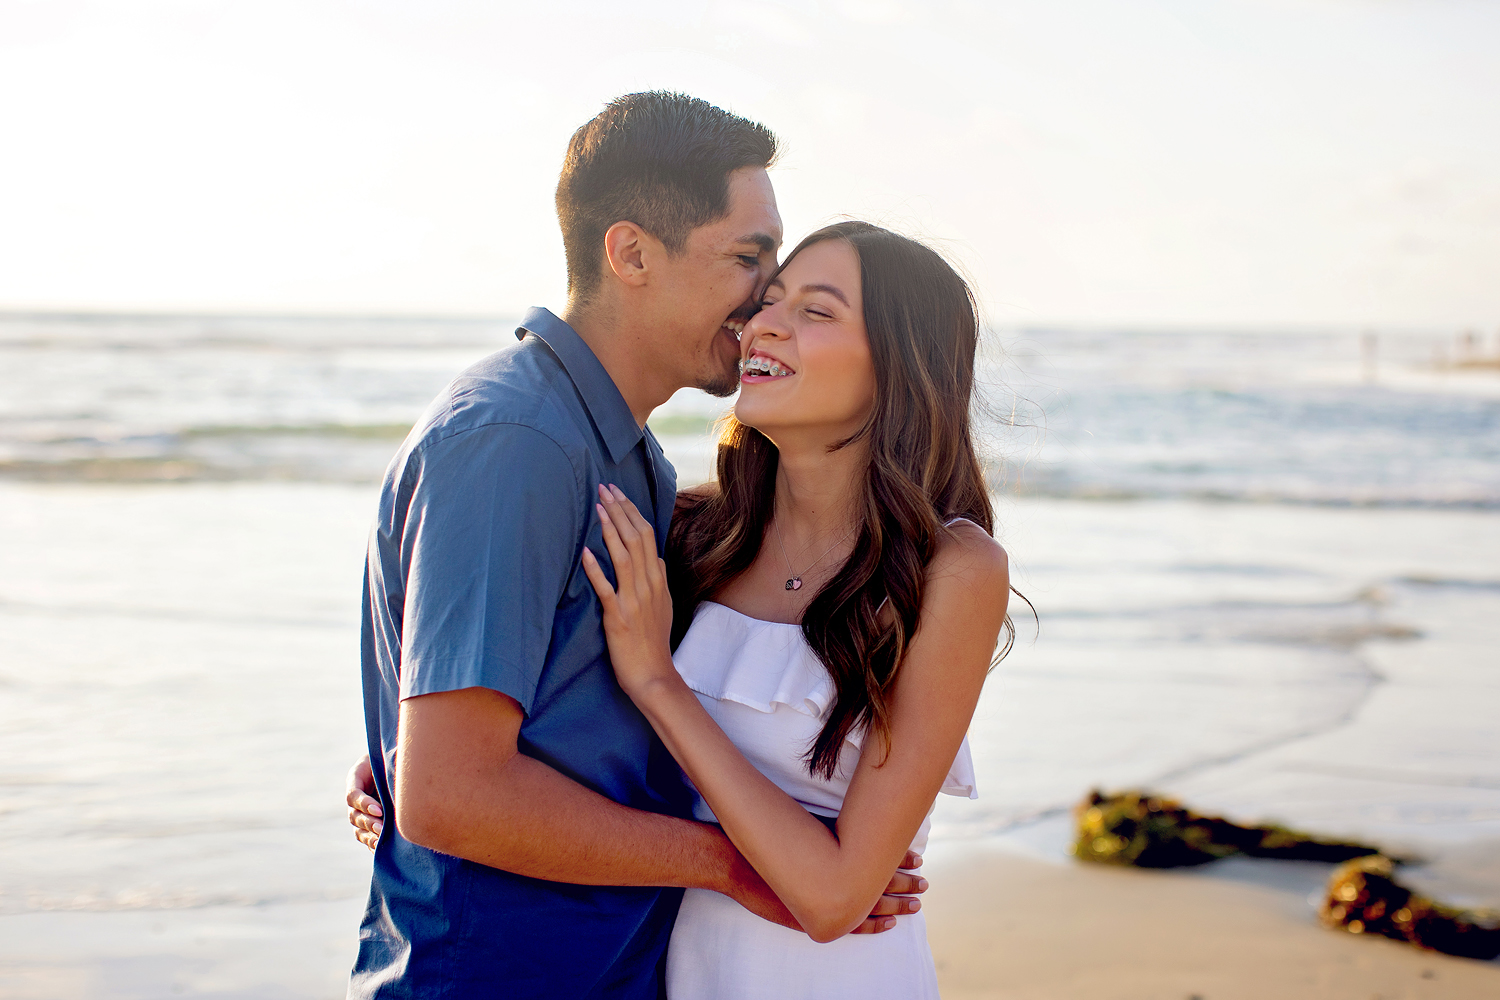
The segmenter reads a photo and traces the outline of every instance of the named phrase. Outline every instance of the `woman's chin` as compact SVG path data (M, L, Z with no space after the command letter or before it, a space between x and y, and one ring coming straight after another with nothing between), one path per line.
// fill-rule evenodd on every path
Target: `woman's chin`
M740 423L767 434L774 428L786 426L789 422L786 414L766 405L760 405L758 401L746 399L742 392L734 408L734 415Z
M832 445L854 435L864 423L867 414L831 415L812 408L802 408L795 405L771 405L769 401L750 399L742 392L734 408L734 415L738 422L759 432L774 443L778 442L805 441L811 446L820 441Z

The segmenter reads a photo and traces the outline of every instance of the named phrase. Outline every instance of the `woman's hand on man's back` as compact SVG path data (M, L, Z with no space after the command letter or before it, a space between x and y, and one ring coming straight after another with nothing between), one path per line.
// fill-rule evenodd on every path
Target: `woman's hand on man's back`
M346 780L346 799L349 821L354 828L356 838L371 850L375 851L383 826L383 810L375 796L376 788L369 756L365 755L350 768Z

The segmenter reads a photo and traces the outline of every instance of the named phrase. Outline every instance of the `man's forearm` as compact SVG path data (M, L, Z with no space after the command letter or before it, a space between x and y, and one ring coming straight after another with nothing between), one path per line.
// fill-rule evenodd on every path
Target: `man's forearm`
M517 734L524 716L515 700L488 689L472 688L404 700L394 780L394 819L402 837L437 851L529 877L573 884L703 888L725 893L764 918L797 927L786 908L716 826L629 808L589 789L542 762L517 751Z
M591 791L535 759L516 753L486 789L474 789L413 824L419 829L407 838L431 849L529 877L573 884L702 888L724 893L762 918L800 931L799 923L717 826L629 808Z
M715 826L629 808L590 790L536 759L517 752L498 770L479 781L456 774L437 795L423 796L422 815L412 816L403 808L407 838L438 851L530 877L575 884L673 886L726 890L744 862L728 839Z

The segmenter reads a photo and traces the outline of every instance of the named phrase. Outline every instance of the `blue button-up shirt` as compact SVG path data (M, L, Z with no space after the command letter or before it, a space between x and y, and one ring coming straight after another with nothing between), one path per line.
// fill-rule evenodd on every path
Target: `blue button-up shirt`
M484 686L513 697L525 711L518 748L581 784L629 807L687 816L690 804L680 771L612 675L596 596L580 565L582 546L606 554L594 506L598 483L615 483L654 523L663 546L675 497L675 474L650 430L642 431L604 367L574 330L547 310L533 309L517 331L518 341L459 374L416 424L386 474L368 550L362 652L366 721L375 782L387 819L375 856L370 898L350 987L351 997L657 997L661 961L681 891L650 887L595 887L540 881L431 851L406 841L396 828L391 790L401 698Z

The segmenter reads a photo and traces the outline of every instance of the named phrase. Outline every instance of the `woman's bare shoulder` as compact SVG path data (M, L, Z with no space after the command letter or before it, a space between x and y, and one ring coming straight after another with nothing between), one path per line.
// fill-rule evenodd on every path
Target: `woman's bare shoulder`
M1009 588L1009 574L1008 555L1004 547L979 525L966 519L958 519L950 524L939 541L938 549L929 565L928 578L931 585L947 590L951 587L977 595L1005 594Z

